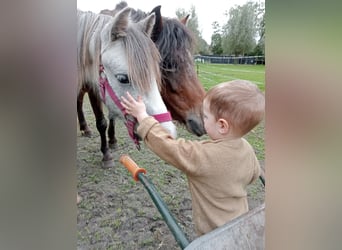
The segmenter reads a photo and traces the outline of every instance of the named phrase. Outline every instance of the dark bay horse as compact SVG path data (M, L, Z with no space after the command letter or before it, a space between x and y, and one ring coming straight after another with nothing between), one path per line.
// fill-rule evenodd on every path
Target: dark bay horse
M160 6L156 6L151 13L155 13L156 17L156 21L152 31L151 38L158 49L161 56L160 68L162 79L161 95L168 109L171 113L173 119L185 125L190 132L200 136L205 133L202 118L201 107L205 92L203 87L199 81L195 69L193 59L194 38L186 25L189 16L179 20L175 18L169 18L161 16ZM91 132L86 124L83 114L82 107L82 100L86 90L78 96L78 110L80 126L80 130L87 134ZM114 120L110 120L108 132L110 146L111 145L115 147L116 144L114 124ZM119 11L127 6L126 2L117 3L115 10L104 10L100 12L103 14L114 16ZM140 10L132 10L131 17L134 22L138 22L149 15Z
M89 98L96 120L96 126L100 134L101 140L101 150L103 154L103 159L104 167L111 167L114 163L106 139L107 122L104 116L102 108L102 102L108 107L109 119L113 120L118 117L124 120L130 136L135 140L137 139L134 133L134 119L126 114L118 99L128 91L134 95L142 95L146 105L149 114L167 118L159 121L176 138L176 127L172 122L165 105L160 94L160 71L159 67L160 55L150 37L155 21L155 13L151 14L137 23L131 21L130 16L132 9L127 7L119 11L114 17L90 12L77 11L78 30L77 35L77 56L78 78L78 97L83 95L84 92L88 92ZM82 117L78 116L80 123L82 126Z

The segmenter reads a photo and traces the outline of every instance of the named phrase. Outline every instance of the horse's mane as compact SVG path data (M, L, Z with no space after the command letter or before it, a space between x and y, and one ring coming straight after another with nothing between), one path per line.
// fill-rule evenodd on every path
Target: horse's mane
M178 67L182 68L192 66L194 65L189 65L189 62L192 62L192 54L194 47L195 40L192 34L187 27L178 20L174 18L167 18L163 17L163 28L156 42L155 42L160 52L162 61L167 64L163 65L163 70L174 71ZM191 57L187 60L185 60L184 57ZM189 55L189 48L191 53Z
M172 18L162 17L163 28L156 41L156 46L158 47L162 62L168 65L162 65L163 70L175 70L178 66L178 68L193 67L193 65L189 65L189 62L192 62L192 54L193 54L195 46L195 39L191 31L183 24L176 18ZM149 14L139 9L133 9L131 13L131 17L134 22L138 22L147 16ZM128 6L127 2L123 1L117 4L114 10L110 13L113 14ZM188 56L189 57L187 61L183 59ZM190 49L191 55L187 54Z
M78 90L80 90L85 82L89 85L87 87L96 89L92 83L90 82L94 82L99 76L100 55L101 51L101 38L100 34L103 26L111 19L109 16L101 15L97 15L91 12L85 12L77 10L78 25L77 44L77 50L78 80ZM92 41L95 45L95 51L90 51L90 44Z
M99 75L99 66L101 62L101 31L104 26L114 18L108 15L97 14L90 12L84 12L79 10L77 11L78 19L78 60L78 86L80 90L83 82L91 83L88 87L95 87L98 81ZM129 25L126 31L126 36L122 37L124 47L127 53L128 65L128 74L131 83L143 92L147 92L150 88L154 76L157 81L158 86L160 87L160 71L159 67L160 57L159 52L151 40L147 38L146 34L138 29L138 24L133 25ZM90 44L95 43L95 50L90 52Z

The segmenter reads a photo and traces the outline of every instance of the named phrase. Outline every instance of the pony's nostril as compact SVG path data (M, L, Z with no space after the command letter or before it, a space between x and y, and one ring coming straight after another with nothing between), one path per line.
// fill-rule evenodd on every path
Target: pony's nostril
M202 121L201 123L201 119L198 119L190 118L188 119L187 120L187 124L188 130L193 133L197 135L197 136L201 136L206 133Z

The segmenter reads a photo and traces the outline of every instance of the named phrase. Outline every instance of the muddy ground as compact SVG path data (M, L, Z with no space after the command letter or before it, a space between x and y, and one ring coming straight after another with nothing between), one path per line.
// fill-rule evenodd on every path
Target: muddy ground
M189 241L195 240L195 236L191 212L191 200L185 175L178 170L165 163L153 154L142 144L139 152L129 137L122 121L117 121L117 128L118 149L112 152L115 158L115 167L110 169L101 169L100 139L95 125L94 118L86 96L84 110L88 123L93 132L92 138L82 136L77 127L77 165L78 191L83 200L78 204L77 227L77 249L180 249L175 239L143 185L139 182L135 182L127 170L118 161L121 154L129 154L136 163L147 170L147 175L159 192L174 217L178 222ZM248 188L250 209L264 202L264 189L260 180ZM185 130L182 126L178 126L178 136L192 139L199 139ZM256 133L256 137L263 141L263 125L250 133ZM258 157L263 165L264 153L256 151ZM207 138L203 135L200 139Z

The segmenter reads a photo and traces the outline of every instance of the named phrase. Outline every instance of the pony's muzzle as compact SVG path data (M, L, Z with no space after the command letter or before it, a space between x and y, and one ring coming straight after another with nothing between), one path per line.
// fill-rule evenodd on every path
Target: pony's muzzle
M191 114L187 117L186 122L186 126L189 131L189 132L193 133L198 136L202 136L202 135L206 134L203 121L201 117L194 114Z

